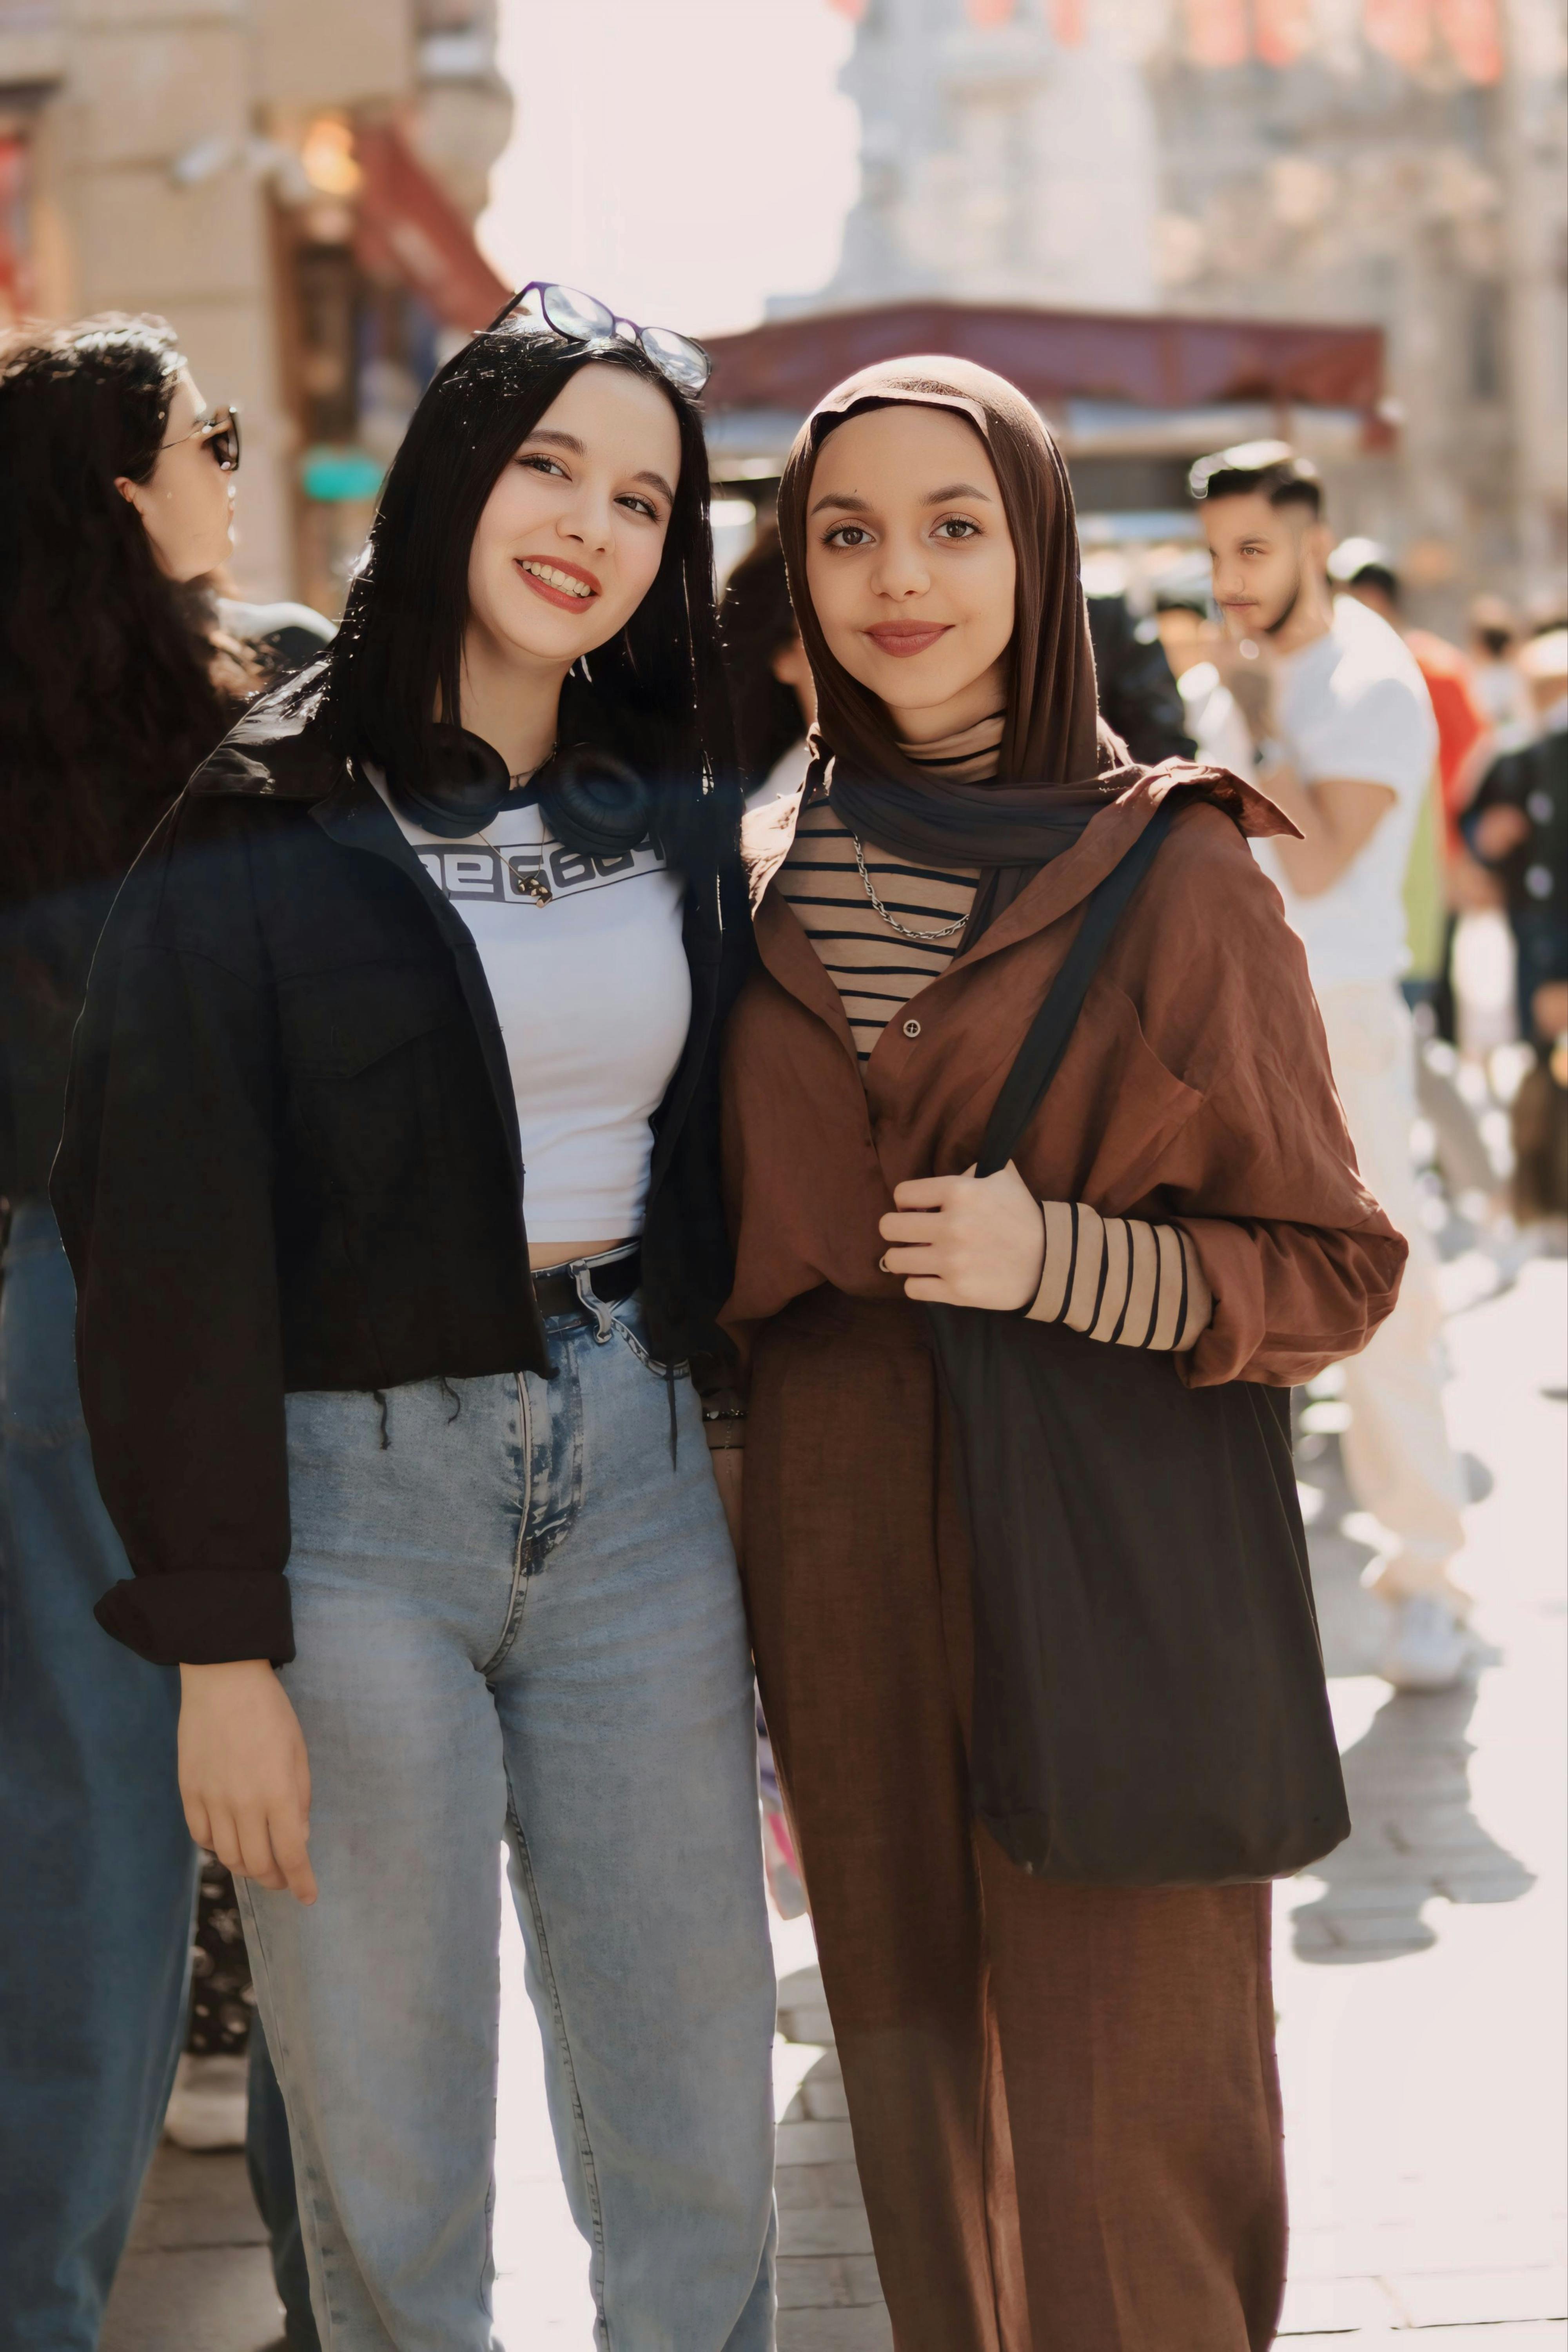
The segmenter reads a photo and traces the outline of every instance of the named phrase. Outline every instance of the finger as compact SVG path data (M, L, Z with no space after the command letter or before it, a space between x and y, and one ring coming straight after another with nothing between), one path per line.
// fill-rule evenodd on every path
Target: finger
M236 1875L246 1875L237 1829L231 1813L223 1808L208 1805L209 1833L208 1845L222 1864Z
M277 1886L283 1883L271 1843L268 1810L261 1803L251 1803L237 1815L236 1826L246 1874L265 1885Z
M894 1276L937 1276L940 1271L940 1259L936 1251L929 1247L906 1246L890 1248L884 1253L881 1263L883 1271Z
M894 1202L899 1209L940 1209L974 1181L970 1175L934 1177L903 1181L894 1188Z
M318 1890L308 1855L308 1832L299 1814L288 1814L281 1817L274 1816L270 1824L270 1843L279 1874L279 1883L305 1906L315 1903Z
M965 1303L955 1295L950 1285L939 1278L916 1276L905 1282L906 1296L911 1300L925 1303L940 1303L956 1305Z
M213 1851L213 1837L208 1810L204 1800L195 1794L187 1795L182 1792L184 1817L190 1836L197 1846Z
M930 1243L935 1240L943 1222L940 1213L928 1212L895 1212L885 1213L879 1221L879 1232L884 1241L910 1243Z

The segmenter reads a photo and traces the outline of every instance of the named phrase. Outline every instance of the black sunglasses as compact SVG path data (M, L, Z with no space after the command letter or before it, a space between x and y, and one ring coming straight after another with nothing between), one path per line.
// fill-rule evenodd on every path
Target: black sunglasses
M161 445L161 450L174 447L192 439L200 439L222 472L236 472L240 462L241 442L237 409L230 404L216 408L198 422L184 435Z
M711 373L712 362L704 348L690 338L662 327L643 327L618 315L595 297L554 282L531 281L517 293L485 331L538 332L546 330L566 341L583 342L627 335L671 383L689 394L700 394ZM530 295L538 295L540 318L521 311Z

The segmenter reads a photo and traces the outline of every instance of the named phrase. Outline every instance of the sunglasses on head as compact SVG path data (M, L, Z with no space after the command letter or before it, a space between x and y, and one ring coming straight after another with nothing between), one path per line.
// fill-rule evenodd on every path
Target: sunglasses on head
M700 394L711 372L712 362L703 347L691 339L668 329L641 326L620 316L595 297L554 282L531 281L511 300L485 331L521 333L549 331L567 341L584 341L621 337L633 341L671 383L689 394ZM531 295L538 297L538 316L522 310Z
M203 442L221 472L237 471L240 459L241 442L237 411L232 404L225 404L215 409L202 418L185 434L161 445L161 450L174 447L195 438Z

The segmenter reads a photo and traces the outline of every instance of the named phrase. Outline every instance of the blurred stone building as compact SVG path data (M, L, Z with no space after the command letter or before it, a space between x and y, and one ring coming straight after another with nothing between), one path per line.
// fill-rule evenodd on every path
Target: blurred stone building
M1528 596L1556 592L1568 553L1568 128L1563 15L1557 0L828 0L858 26L844 84L862 113L862 184L834 280L819 295L774 306L780 314L937 295L952 300L1380 325L1387 338L1389 452L1355 464L1328 419L1310 420L1340 490L1343 525L1392 540L1427 608L1452 619L1462 591L1489 584ZM1140 420L1086 399L1062 425L1080 453L1181 454L1167 420Z
M245 446L237 578L247 593L299 593L335 609L384 466L448 336L469 331L505 297L469 234L510 121L510 97L495 71L493 0L0 0L0 316L65 318L108 308L163 312L175 325L206 398L241 404Z

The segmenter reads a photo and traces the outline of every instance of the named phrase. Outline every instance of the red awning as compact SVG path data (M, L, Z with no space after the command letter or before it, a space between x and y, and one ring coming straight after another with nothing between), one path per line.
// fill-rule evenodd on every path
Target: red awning
M1356 409L1371 417L1384 392L1384 337L1381 329L1169 316L1101 314L921 301L795 318L708 341L715 368L706 403L710 410L764 409L804 415L834 384L863 366L904 354L943 352L979 362L1007 377L1038 404L1076 397L1120 400L1169 411L1256 401Z
M363 175L359 194L355 256L370 275L395 277L417 294L445 325L471 333L486 326L513 292L495 273L478 248L467 220L392 125L360 125L355 135L355 155Z

